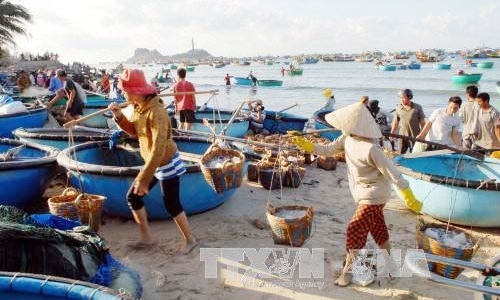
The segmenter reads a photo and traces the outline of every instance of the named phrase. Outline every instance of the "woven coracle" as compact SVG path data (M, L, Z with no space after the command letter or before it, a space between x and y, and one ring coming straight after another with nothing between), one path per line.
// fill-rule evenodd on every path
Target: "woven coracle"
M61 195L52 197L48 199L49 210L51 214L63 217L74 221L78 221L84 225L88 225L96 232L98 231L101 220L102 208L106 197L101 195L85 194L79 193L75 188L68 188L63 191Z
M428 253L445 257L458 259L466 261L470 261L471 259L479 248L478 240L474 238L469 234L454 227L452 231L463 232L467 238L473 242L474 246L470 248L461 249L457 248L448 247L442 244L437 240L426 235L424 231L428 228L442 228L446 229L446 225L434 224L427 224L420 220L418 220L416 228L416 239L418 248L423 249L425 253ZM430 271L447 278L455 279L464 269L455 266L434 262L428 262L428 267Z
M270 207L266 213L272 232L273 239L275 244L280 244L289 245L295 247L301 247L311 235L313 215L313 211L312 207L300 206L293 205L293 206ZM305 211L305 215L301 218L287 219L275 215L282 210L298 210Z
M334 157L328 156L319 156L316 161L317 165L317 167L326 170L335 170L337 165L337 161Z
M202 157L200 167L204 175L205 179L217 193L221 193L227 190L233 189L241 186L243 178L243 169L245 162L245 157L243 153L232 149L222 148L214 144ZM219 166L214 167L209 165L211 161L216 159L224 162Z

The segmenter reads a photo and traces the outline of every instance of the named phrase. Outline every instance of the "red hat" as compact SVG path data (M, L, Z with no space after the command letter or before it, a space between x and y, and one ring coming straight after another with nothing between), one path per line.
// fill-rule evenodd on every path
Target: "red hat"
M120 76L120 79L118 84L118 88L127 93L137 95L148 95L157 93L157 89L151 85L147 83L143 71L138 69L125 69Z

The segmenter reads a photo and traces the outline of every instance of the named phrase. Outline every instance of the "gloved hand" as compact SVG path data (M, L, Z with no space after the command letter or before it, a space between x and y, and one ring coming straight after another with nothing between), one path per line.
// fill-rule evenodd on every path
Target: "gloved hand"
M399 191L404 201L408 208L409 208L414 212L418 214L419 214L421 210L423 205L422 202L416 199L410 187L405 188Z
M493 158L495 158L500 159L500 151L495 151L493 152L492 152L490 156Z
M302 133L298 131L294 130L290 130L285 132L289 135L298 136L302 135Z
M314 151L314 147L313 143L310 142L303 138L299 136L296 136L291 139L292 142L305 152L307 153L311 153Z
M109 149L114 149L120 142L120 137L123 132L124 131L118 130L111 134L109 142Z

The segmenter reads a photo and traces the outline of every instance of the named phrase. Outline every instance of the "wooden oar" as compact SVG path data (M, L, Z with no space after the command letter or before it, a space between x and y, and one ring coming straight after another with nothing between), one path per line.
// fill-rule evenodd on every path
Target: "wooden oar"
M102 114L108 111L110 111L110 108L105 108L100 110L99 110L87 115L80 118L76 120L72 120L65 123L63 125L64 128L68 128L72 126L76 125L82 122L95 116L101 115ZM131 104L130 102L127 102L119 104L120 107L123 108Z
M463 149L459 149L438 143L412 137L398 134L388 133L383 133L384 136L388 137L399 138L407 140L411 140L411 141L423 143L441 148L450 150L454 152L459 153L475 158L479 160L484 160L484 153L474 150Z
M336 131L340 131L340 129L336 128L323 128L325 129L320 129L303 132L295 131L294 130L288 131L286 135L283 136L300 136L312 134L325 132Z
M218 88L217 90L202 91L190 92L179 92L171 93L159 94L160 97L166 97L180 95L190 95L207 94L214 94L219 92Z

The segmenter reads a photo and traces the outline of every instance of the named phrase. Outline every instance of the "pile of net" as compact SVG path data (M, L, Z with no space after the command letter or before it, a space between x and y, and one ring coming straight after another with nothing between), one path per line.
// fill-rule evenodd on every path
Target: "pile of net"
M136 271L125 266L111 256L104 240L95 233L81 229L80 223L49 214L35 215L28 215L23 211L15 207L0 205L0 271L30 273L57 276L78 280L86 281L116 289L123 289L128 291L131 296L138 298L143 294L139 276Z

